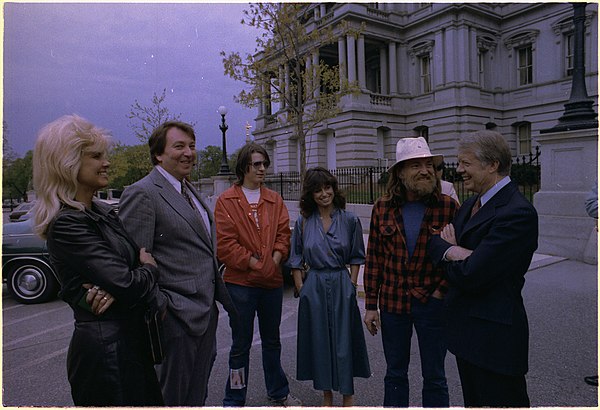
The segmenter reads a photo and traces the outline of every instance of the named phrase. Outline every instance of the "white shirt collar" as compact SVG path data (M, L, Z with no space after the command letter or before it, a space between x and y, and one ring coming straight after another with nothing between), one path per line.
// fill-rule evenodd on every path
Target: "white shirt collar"
M167 180L176 190L178 192L181 194L181 181L176 178L161 166L157 164L156 168Z
M481 206L482 206L487 202L504 187L509 184L511 180L509 176L505 176L484 194L480 197Z

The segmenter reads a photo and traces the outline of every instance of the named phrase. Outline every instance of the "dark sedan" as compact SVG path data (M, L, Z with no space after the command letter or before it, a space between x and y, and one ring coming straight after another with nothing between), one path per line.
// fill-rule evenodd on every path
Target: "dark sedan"
M21 303L30 304L45 302L56 297L59 289L59 281L56 273L50 263L46 247L46 242L33 233L32 219L21 222L14 222L3 225L2 256L2 275L7 284L8 292L13 298Z

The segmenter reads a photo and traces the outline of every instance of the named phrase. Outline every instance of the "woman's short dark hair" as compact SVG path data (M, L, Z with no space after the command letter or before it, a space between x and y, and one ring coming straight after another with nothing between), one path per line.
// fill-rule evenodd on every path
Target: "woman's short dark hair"
M252 161L252 154L257 153L262 154L268 164L270 164L270 158L265 148L258 144L254 142L249 142L242 147L238 153L235 169L235 173L237 177L235 184L241 186L243 183L245 174L247 173Z
M174 127L179 129L190 137L195 141L196 139L193 127L189 124L179 121L167 121L156 128L152 133L148 141L151 159L153 165L158 165L159 161L156 157L163 154L166 147L166 138L168 130Z
M324 187L332 186L334 194L333 204L335 208L341 209L345 209L346 200L342 192L339 190L337 178L326 169L322 167L316 167L307 170L304 179L302 187L302 193L299 206L300 206L300 212L303 217L307 218L311 216L317 208L317 205L313 197L314 193L319 191Z

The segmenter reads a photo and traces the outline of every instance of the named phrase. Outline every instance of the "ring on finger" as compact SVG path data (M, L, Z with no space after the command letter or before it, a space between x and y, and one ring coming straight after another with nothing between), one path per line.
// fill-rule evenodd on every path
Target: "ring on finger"
M98 290L101 288L97 285L95 285L94 284L93 289Z
M105 295L102 299L106 301L108 301L108 299Z

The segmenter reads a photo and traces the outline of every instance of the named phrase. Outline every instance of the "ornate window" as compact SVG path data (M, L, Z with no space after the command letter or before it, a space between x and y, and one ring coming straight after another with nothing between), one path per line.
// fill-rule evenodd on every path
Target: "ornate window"
M565 41L565 61L566 75L570 77L573 73L574 63L574 35L572 32L564 35Z
M414 45L409 50L409 55L413 60L413 64L418 61L417 72L419 83L417 88L419 93L428 93L432 91L431 62L433 46L434 42L430 40L428 41L424 41Z
M533 59L534 55L536 40L540 30L531 30L516 34L505 40L505 45L508 50L515 50L514 54L516 58L517 85L522 86L532 84L534 80L534 63Z
M532 49L531 45L519 48L517 51L518 67L518 71L519 85L525 85L532 84L533 80L533 76Z
M491 88L492 84L490 84L490 70L492 66L491 63L492 58L491 56L497 46L497 42L493 39L487 36L477 36L478 62L478 78L479 84L482 88L486 87Z
M431 72L430 55L425 55L420 57L419 56L420 64L420 87L422 93L427 93L431 92Z
M570 16L557 21L552 26L555 36L562 36L562 53L564 57L564 74L567 76L572 76L574 65L574 27L573 18ZM593 21L593 15L591 14L586 14L584 24L587 32ZM560 40L556 42L560 45Z

